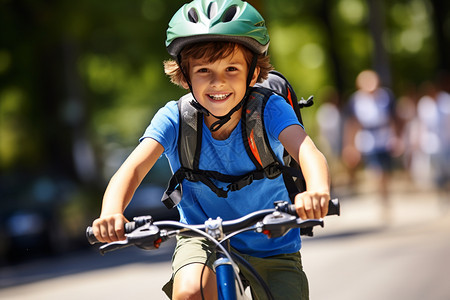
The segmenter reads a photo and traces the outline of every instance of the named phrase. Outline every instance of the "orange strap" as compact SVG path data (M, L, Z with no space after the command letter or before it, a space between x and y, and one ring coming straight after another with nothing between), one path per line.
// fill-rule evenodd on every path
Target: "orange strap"
M253 129L252 129L248 138L248 142L252 153L261 166L262 166L262 164L260 156L254 140L254 133Z

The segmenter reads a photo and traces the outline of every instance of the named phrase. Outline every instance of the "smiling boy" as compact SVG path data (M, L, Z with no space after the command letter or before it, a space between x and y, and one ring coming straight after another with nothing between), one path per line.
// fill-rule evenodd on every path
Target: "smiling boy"
M241 50L236 47L231 55L227 56L220 60L209 62L207 58L194 59L190 59L189 78L191 82L195 99L212 114L220 116L225 115L229 112L231 108L236 106L244 96L246 91L246 80L248 71L248 67ZM212 135L217 139L225 139L236 125L240 118L239 111L232 115L230 120L226 124L226 128L222 127L221 132L221 137L217 137L217 131ZM213 123L215 118L211 116L206 116L205 123L209 128ZM256 83L257 76L258 71L256 69L255 74L252 78L251 85Z
M253 171L256 167L246 153L242 140L242 110L253 85L264 80L272 68L266 53L269 41L264 21L257 11L247 3L239 0L194 0L181 8L174 16L169 25L166 44L174 60L165 62L165 71L174 83L191 91L189 104L196 108L202 115L201 155L199 161L199 169L231 175L242 175ZM100 242L110 242L124 239L124 211L137 187L159 157L165 153L175 174L181 167L179 150L180 122L180 111L177 102L171 101L158 111L141 139L140 143L112 178L105 192L101 214L93 223L94 234ZM301 219L320 218L326 215L330 197L328 167L325 159L305 132L292 109L283 98L273 94L269 99L264 110L264 124L273 152L282 160L284 148L299 162L307 184L307 190L295 196L296 209ZM232 238L231 245L235 251L248 260L265 279L276 299L308 299L308 286L306 277L302 269L300 254L301 240L298 230L292 230L281 238L268 239L263 235L253 232L244 233ZM234 219L256 210L273 207L273 202L290 198L281 176L272 179L264 178L236 191L230 192L226 198L218 197L209 187L198 181L182 180L183 191L182 198L177 207L182 222L189 224L199 224L210 218ZM202 238L178 238L172 262L173 278L163 289L173 299L200 299L200 274L205 264L209 267L203 276L202 287L206 299L216 299L217 293L214 270L207 258L213 246ZM259 297L263 292L248 279L255 297ZM218 187L225 187L225 183L213 180Z

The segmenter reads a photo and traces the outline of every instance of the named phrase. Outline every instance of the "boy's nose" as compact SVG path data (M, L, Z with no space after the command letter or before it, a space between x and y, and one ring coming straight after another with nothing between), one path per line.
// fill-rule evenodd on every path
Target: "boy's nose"
M219 74L215 74L213 75L212 76L210 85L216 87L223 86L225 82L224 78L225 77Z

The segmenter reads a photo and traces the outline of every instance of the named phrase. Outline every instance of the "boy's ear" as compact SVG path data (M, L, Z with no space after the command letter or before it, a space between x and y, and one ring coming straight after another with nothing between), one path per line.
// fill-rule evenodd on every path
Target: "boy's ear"
M183 78L180 83L183 88L187 90L189 90L189 86L184 78Z
M259 77L260 71L260 67L257 66L255 69L250 85L250 86L254 86L257 82Z

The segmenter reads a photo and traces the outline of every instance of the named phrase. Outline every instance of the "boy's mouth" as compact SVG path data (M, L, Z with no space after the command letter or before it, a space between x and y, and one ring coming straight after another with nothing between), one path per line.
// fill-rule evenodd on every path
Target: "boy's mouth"
M222 93L220 94L208 94L208 97L213 100L216 101L222 101L227 99L231 94L232 93Z

